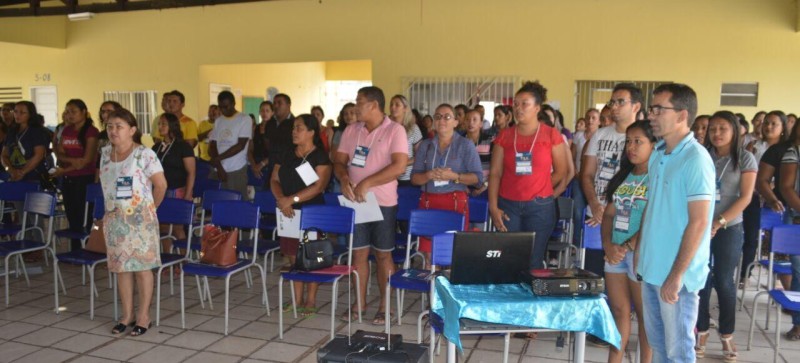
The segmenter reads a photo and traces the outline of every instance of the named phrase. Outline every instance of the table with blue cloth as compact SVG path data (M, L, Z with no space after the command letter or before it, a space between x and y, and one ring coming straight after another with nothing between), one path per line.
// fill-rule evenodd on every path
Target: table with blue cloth
M474 285L452 285L443 275L435 279L435 287L431 302L433 312L442 317L444 324L444 335L450 343L462 350L460 338L460 319L464 318L485 322L559 331L587 332L602 339L619 348L621 337L616 327L614 319L607 304L601 296L551 297L536 296L527 288L520 284ZM576 361L580 361L578 354L576 351ZM579 345L584 346L580 340Z

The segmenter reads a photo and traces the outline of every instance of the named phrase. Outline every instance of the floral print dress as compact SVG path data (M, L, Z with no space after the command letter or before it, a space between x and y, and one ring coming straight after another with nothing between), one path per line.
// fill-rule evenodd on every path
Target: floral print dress
M100 179L102 186L106 211L103 219L109 270L113 272L128 272L149 270L160 266L159 229L150 176L163 172L162 165L153 151L141 145L134 146L134 149L124 161L118 162L111 161L112 145L101 148Z

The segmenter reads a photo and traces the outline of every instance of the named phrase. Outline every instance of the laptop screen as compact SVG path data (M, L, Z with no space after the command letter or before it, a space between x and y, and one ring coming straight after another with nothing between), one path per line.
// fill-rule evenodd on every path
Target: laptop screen
M457 232L454 238L450 280L451 284L504 284L520 282L520 272L530 270L530 258L534 241L534 232L526 232L505 233L497 232Z

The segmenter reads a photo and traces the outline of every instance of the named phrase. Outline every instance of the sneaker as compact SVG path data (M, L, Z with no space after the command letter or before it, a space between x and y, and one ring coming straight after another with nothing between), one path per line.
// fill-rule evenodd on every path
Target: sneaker
M609 343L595 336L590 334L586 334L586 341L595 346L600 347L609 347L610 345Z

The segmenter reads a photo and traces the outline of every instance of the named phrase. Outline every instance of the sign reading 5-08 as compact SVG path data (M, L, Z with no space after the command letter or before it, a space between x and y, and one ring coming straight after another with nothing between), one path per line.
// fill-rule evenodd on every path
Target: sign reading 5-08
M49 73L35 73L35 77L34 77L36 82L50 82L51 80L51 74Z

